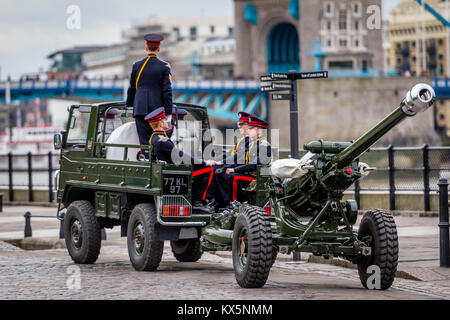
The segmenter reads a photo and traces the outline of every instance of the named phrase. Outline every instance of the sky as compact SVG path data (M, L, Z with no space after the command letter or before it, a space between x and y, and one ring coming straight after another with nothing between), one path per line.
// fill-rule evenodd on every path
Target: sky
M5 80L8 74L14 79L18 79L22 74L36 72L40 69L46 70L49 65L49 60L45 58L52 52L77 45L106 45L121 42L121 31L135 24L145 22L153 15L166 17L189 16L193 17L202 16L233 16L233 0L116 0L21 0L17 1L9 0L0 0L0 80ZM68 8L73 5L80 7L80 29L68 29L67 22L73 12L67 13ZM385 19L390 9L396 5L400 0L383 0L383 13Z

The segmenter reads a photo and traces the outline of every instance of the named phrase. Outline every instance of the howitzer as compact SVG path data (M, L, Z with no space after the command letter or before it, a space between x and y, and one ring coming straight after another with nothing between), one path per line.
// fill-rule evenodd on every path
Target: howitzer
M233 214L227 213L226 219L219 218L203 230L204 244L205 249L232 247L234 268L237 281L242 287L259 287L264 285L277 252L288 253L295 251L308 252L327 258L342 257L358 265L358 271L362 284L366 287L375 288L369 283L371 266L377 266L380 270L380 285L374 289L388 289L394 280L398 259L398 240L394 218L389 212L381 210L372 210L365 213L357 230L352 227L357 222L358 208L354 200L341 201L345 192L354 182L374 169L359 161L359 157L390 130L403 120L429 108L434 104L435 96L433 88L426 84L418 84L409 91L400 106L354 142L331 142L319 140L308 143L303 147L309 152L301 159L284 159L273 162L269 175L264 175L262 169L257 179L257 189L265 193L265 200L255 205L242 204Z
M373 169L364 164L359 163L358 158L390 130L407 117L411 117L433 105L435 98L434 90L428 84L418 84L409 91L399 107L354 142L335 142L313 141L303 147L310 152L298 163L299 169L303 169L303 175L296 179L292 179L283 185L283 193L286 198L286 203L294 215L304 216L317 215L327 201L342 199L343 193L348 188L358 179ZM272 170L275 176L287 178L283 173L283 168L274 163Z

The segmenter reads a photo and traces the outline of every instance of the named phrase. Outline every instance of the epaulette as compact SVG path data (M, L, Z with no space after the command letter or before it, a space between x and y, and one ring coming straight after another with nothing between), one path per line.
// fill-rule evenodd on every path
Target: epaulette
M263 146L270 146L269 142L267 140L263 139L264 140L260 140L260 145Z
M171 69L171 67L169 63L165 61L160 59L161 62L170 69Z
M159 141L162 142L167 142L169 139L169 137L161 135L159 137Z

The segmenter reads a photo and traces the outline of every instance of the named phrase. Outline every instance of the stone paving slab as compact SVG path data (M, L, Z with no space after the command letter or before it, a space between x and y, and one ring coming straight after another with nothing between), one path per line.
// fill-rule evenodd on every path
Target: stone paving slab
M162 262L157 272L135 272L128 259L126 244L103 246L97 263L90 265L74 265L67 253L64 249L36 251L14 250L0 250L0 299L119 299L136 300L149 299L192 300L213 299L250 300L335 299L353 300L362 299L368 300L403 299L450 299L450 294L426 283L418 285L416 281L396 279L392 288L385 291L374 291L363 289L356 271L339 267L309 263L275 262L266 285L261 289L244 289L239 287L235 281L231 260L206 253L198 263L179 263L173 257L167 242ZM80 276L78 289L72 277L77 271Z
M400 251L399 264L399 269L422 281L403 282L408 280L397 278L395 284L405 285L399 289L420 294L424 293L434 298L442 298L447 299L450 295L448 291L450 284L450 273L448 268L439 268L439 238L438 217L396 216L395 220L398 227ZM24 221L20 222L23 217L24 212L29 211L36 215L55 214L55 210L51 208L31 207L5 207L4 213L0 213L0 239L4 239L1 235L5 235L18 236L23 233ZM125 239L120 237L120 228L116 227L112 230L107 229L107 240L102 248L102 255L111 262L114 270L125 266L130 272ZM24 251L0 241L0 255L15 255L19 252L30 259L35 255L40 262L42 255L57 259L63 259L65 266L72 265L65 249L30 252ZM32 223L34 237L50 237L48 241L56 241L59 233L59 221L55 219L35 219ZM318 267L314 269L296 266L300 270L307 272L320 273L330 267L347 270L348 274L341 270L345 276L355 282L359 281L354 269L346 269L333 265L326 266L319 264L307 263ZM276 264L279 268L285 267L289 270L292 256L279 254ZM221 253L220 257L205 253L208 261L214 257L213 262L217 263L216 259L225 259L220 261L230 264L231 259L229 253ZM166 248L167 259L174 261L169 249ZM308 259L309 255L302 252L302 259ZM115 256L118 260L110 259Z

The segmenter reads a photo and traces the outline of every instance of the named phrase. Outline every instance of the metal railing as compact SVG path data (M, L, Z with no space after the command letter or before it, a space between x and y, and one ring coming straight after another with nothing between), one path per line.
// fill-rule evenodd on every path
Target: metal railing
M349 190L355 192L355 199L359 203L361 191L376 191L387 192L389 196L390 209L395 210L396 193L404 191L424 193L424 211L430 211L430 193L438 191L438 181L442 178L450 179L450 147L431 147L425 145L421 147L397 147L373 148L361 156L360 161L367 163L372 167L376 167L377 171L372 173L367 177L356 182ZM10 201L14 201L14 188L27 188L29 202L34 200L33 191L37 189L48 189L50 203L54 200L53 191L53 175L59 168L59 154L50 152L42 154L14 154L0 155L0 186L8 187ZM286 158L290 155L288 150L274 150L274 159ZM306 150L299 150L300 156L305 154ZM228 146L216 146L225 150Z
M377 167L376 172L371 173L368 177L358 180L349 190L354 192L356 201L360 206L360 195L361 191L372 191L387 192L389 195L389 204L390 210L395 210L396 204L396 192L421 192L424 196L424 210L429 212L431 206L430 193L439 191L438 183L439 179L444 178L450 179L450 147L432 147L425 145L421 147L398 147L390 146L382 148L372 148L360 157L360 161L367 163L372 167ZM289 155L289 150L280 150L279 154L279 158L287 158ZM301 156L305 154L306 150L299 150Z
M30 152L26 154L17 154L9 153L5 155L0 155L0 187L8 187L9 201L14 201L14 190L18 188L24 188L28 190L28 201L34 201L34 191L40 189L49 189L48 201L52 203L54 199L53 188L54 188L53 181L54 174L59 168L59 153L50 152L46 153L33 154Z

